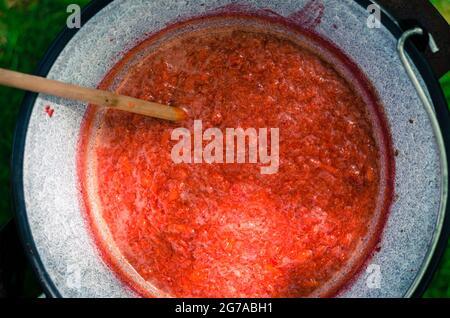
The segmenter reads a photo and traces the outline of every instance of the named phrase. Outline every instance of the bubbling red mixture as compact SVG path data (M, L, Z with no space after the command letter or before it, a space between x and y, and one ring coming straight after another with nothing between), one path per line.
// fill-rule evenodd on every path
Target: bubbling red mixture
M185 107L191 119L177 124L112 110L103 113L91 106L84 128L80 165L82 190L90 193L85 196L88 217L103 255L120 276L144 296L156 296L131 279L121 268L119 261L109 254L92 212L96 208L120 253L139 276L165 294L178 297L289 297L326 296L336 292L361 265L372 247L376 234L372 231L381 221L383 212L376 209L383 194L381 149L365 102L333 67L314 53L289 40L271 34L234 29L185 35L158 47L130 68L115 90L119 93L161 103ZM260 171L261 164L174 164L171 158L171 150L176 142L171 140L171 131L180 126L193 131L193 119L202 119L204 128L280 128L280 164L278 173L263 176ZM89 183L95 184L89 191Z

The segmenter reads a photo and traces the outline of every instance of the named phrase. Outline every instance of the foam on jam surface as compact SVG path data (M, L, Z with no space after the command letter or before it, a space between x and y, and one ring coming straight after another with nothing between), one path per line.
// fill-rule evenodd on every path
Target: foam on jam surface
M95 180L101 214L120 252L141 277L171 296L188 297L298 297L327 294L333 281L338 282L343 272L354 272L361 262L370 226L380 218L375 211L381 186L380 151L364 101L334 69L315 54L290 41L268 34L235 30L194 36L186 35L157 49L132 68L118 86L118 93L161 103L186 107L191 120L177 124L112 110L102 114L94 134ZM173 164L170 154L175 142L170 139L172 129L182 126L193 131L193 119L202 119L204 128L280 128L280 165L278 174L261 175L259 164ZM92 108L88 117L99 116ZM96 222L88 212L91 224ZM124 278L131 286L135 284Z

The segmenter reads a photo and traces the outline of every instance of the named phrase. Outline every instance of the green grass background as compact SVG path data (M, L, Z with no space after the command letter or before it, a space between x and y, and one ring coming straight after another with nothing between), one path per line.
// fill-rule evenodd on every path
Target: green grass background
M72 3L77 3L82 6L88 3L88 0L0 0L0 67L30 73L34 71L39 60L43 55L50 44L63 27L67 18L66 7ZM9 165L14 128L19 109L24 93L21 91L0 87L0 227L12 217L10 185L10 174ZM432 283L426 293L424 297L450 297L450 247L448 247L445 255ZM444 16L450 22L450 0L432 0L433 3ZM448 102L450 101L450 72L440 80ZM30 292L27 296L35 296L39 291L32 277L28 282Z

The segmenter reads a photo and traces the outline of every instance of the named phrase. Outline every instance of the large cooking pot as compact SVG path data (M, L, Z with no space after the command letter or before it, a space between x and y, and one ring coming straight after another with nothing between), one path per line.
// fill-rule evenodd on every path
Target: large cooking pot
M385 12L381 12L381 25L377 28L369 28L367 22L370 12L366 9L373 3L367 0L287 1L255 0L245 1L245 5L231 5L232 0L188 1L169 0L159 1L95 1L84 11L82 29L64 31L43 60L38 72L42 76L95 88L126 52L151 34L175 22L222 10L232 13L264 12L272 16L287 17L299 11L311 16L309 29L331 42L355 62L372 84L381 99L395 151L395 197L377 248L355 277L337 296L344 297L402 297L420 294L426 285L446 242L450 220L445 211L448 198L448 172L446 154L450 148L449 113L437 80L422 54L410 42L413 35L419 40L416 44L424 49L434 39L420 28L406 34L395 20ZM43 95L26 94L17 129L13 156L14 192L19 228L26 251L48 296L61 297L109 297L136 296L134 292L124 285L103 261L92 239L82 211L76 169L76 153L80 127L87 105ZM43 110L49 104L55 111L52 118ZM379 283L373 284L373 275L379 273ZM407 51L407 57L402 59L403 48ZM406 27L414 29L410 22Z

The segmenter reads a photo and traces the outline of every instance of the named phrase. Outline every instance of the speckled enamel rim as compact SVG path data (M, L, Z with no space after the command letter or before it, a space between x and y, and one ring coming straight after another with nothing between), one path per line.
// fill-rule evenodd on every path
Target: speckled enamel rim
M41 260L31 233L30 225L27 216L24 197L23 180L23 170L25 139L31 114L37 95L35 94L27 93L24 99L17 126L15 136L12 160L11 164L15 207L19 230L28 257L48 296L57 297L62 296L49 276ZM430 67L420 52L412 46L408 46L408 53L425 81L436 111L437 116L444 136L448 153L450 146L450 121L446 103L439 84ZM441 217L443 228L440 237L433 242L420 271L413 283L410 291L405 296L419 296L423 293L431 279L445 248L450 228L450 207L447 206L447 213L441 211ZM77 32L66 28L52 45L41 62L36 73L42 76L46 76L54 62L64 47ZM111 2L111 0L98 0L90 3L83 11L83 22L87 21L103 8ZM393 18L383 13L382 24L398 39L403 32ZM360 5L366 7L372 2L368 0L354 0Z
M432 279L434 274L445 251L450 233L450 207L448 195L449 189L446 192L446 197L440 199L446 201L441 206L437 228L437 233L433 239L432 245L423 264L423 265L408 291L406 292L405 297L418 297L422 296ZM445 149L440 148L439 151L447 153L447 160L449 160L450 148L450 113L439 82L423 55L413 45L406 45L406 50L426 82L427 87L431 96L431 100L434 106L445 144ZM382 8L382 24L399 40L404 31L400 28L399 24L391 14ZM355 0L366 8L371 3L376 3L376 1L364 0ZM445 173L448 173L448 169L449 163L448 161Z

